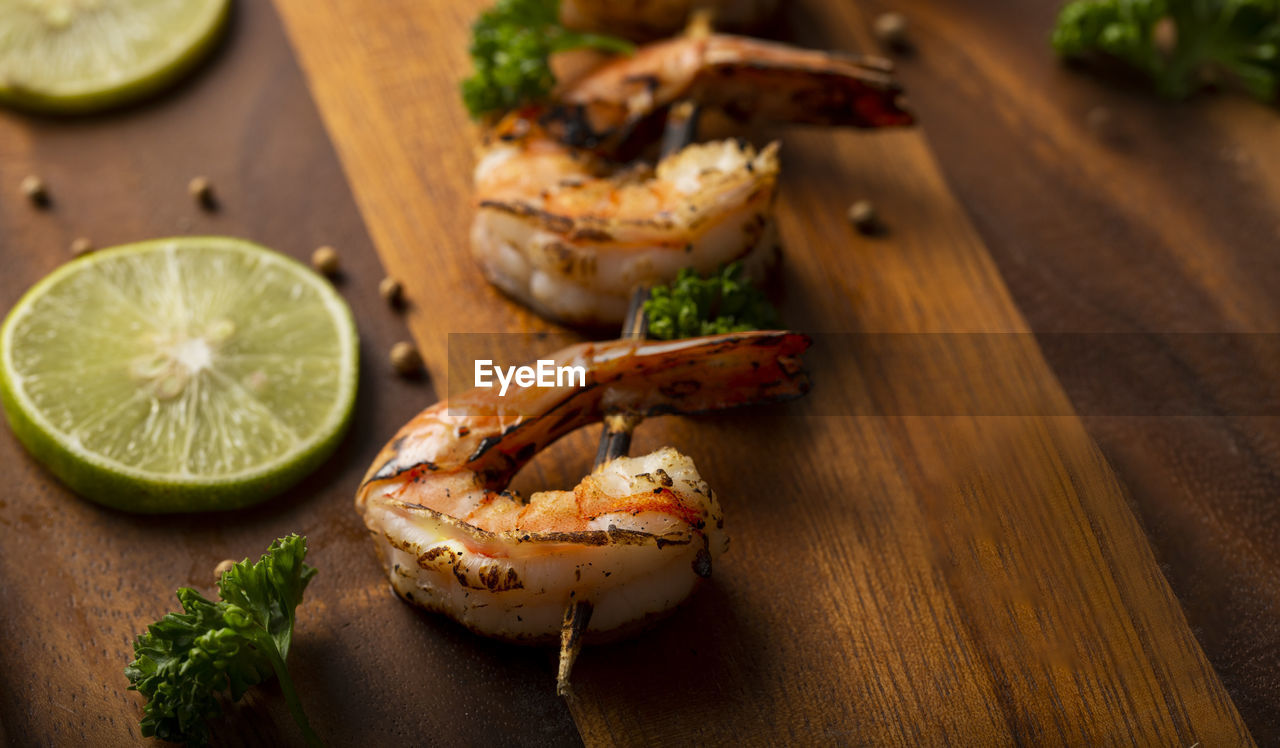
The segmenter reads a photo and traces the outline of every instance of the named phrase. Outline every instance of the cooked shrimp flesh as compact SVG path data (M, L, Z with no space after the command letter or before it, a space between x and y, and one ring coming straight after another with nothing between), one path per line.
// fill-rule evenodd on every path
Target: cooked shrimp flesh
M472 249L487 278L500 289L545 316L576 325L616 325L623 319L633 287L670 282L684 266L706 275L731 261L741 261L748 278L761 279L776 257L778 240L771 211L778 172L777 144L759 150L734 140L690 145L652 167L640 164L620 168L535 133L518 138L496 139L483 151L476 169L476 211L471 234Z
M395 592L410 603L446 614L480 634L525 642L555 642L570 604L588 603L595 609L586 632L588 639L610 638L641 627L680 604L728 546L718 501L689 458L668 447L640 457L615 459L598 467L570 491L542 491L525 500L506 489L511 479L532 457L561 436L614 411L645 415L700 412L801 396L809 387L798 358L810 341L796 333L755 332L665 342L621 341L577 345L555 354L555 366L580 365L586 368L586 386L514 388L501 398L494 389L478 389L428 408L408 423L382 451L359 489L356 505L372 535Z

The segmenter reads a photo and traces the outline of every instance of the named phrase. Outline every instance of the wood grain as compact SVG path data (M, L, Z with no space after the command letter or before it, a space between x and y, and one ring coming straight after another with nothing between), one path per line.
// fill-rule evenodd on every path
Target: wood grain
M776 409L704 419L645 423L635 449L668 442L690 453L724 499L734 543L710 587L656 631L630 642L583 653L575 678L574 719L588 744L638 744L668 740L731 743L1015 743L1250 744L1250 738L1187 625L1106 462L1075 417L799 417ZM354 0L322 4L276 0L381 257L416 301L409 320L435 378L443 377L448 332L537 330L548 327L486 286L466 255L472 133L455 95L472 8L447 3L392 0L374 14ZM798 327L843 332L1021 332L1027 329L983 243L942 181L922 134L786 133L780 222L788 249L782 279L784 318ZM1011 347L1001 358L934 361L959 390L992 392L1035 413L1069 412L1070 406L1039 353ZM894 370L817 372L830 403L879 402L887 414L914 396ZM846 4L808 2L792 11L829 44L852 48L868 20ZM537 462L531 479L564 486L586 471L593 453L588 437L560 443ZM872 197L892 223L889 237L870 241L853 235L842 218L849 201Z
M5 685L0 691L0 722L13 745L139 745L140 696L127 691L123 668L132 658L131 640L150 622L179 607L173 590L183 584L211 591L214 566L224 558L258 557L276 536L296 531L310 536L310 561L321 570L301 607L289 665L312 723L330 745L409 745L428 739L450 744L577 744L569 712L553 693L553 654L494 646L393 600L353 506L354 488L382 441L410 412L435 400L428 386L395 380L384 357L392 342L408 334L375 291L382 272L273 10L267 3L242 2L227 45L195 79L151 105L86 120L49 120L0 113L0 257L0 305L7 310L30 284L69 258L67 247L74 236L85 235L101 245L182 233L228 233L258 240L302 259L325 242L339 248L346 272L339 289L352 305L362 336L362 385L353 429L332 461L294 491L252 511L191 517L141 518L105 510L73 497L31 461L5 428L0 436L0 466L9 486L0 499L0 641ZM216 728L220 745L276 745L302 742L275 685L256 690ZM15 189L28 172L43 176L54 198L52 211L35 212ZM201 213L186 192L187 181L198 173L211 177L222 206L218 213Z
M1242 96L1205 95L1185 103L1163 102L1145 90L1066 69L1049 53L1045 39L1059 4L1056 0L1018 3L905 0L891 4L910 18L916 51L899 65L944 173L973 221L1032 329L1044 333L1091 333L1099 357L1131 361L1135 338L1160 350L1174 333L1207 333L1219 339L1249 334L1273 340L1280 317L1280 171L1280 114ZM1174 346L1162 365L1123 372L1153 399L1197 399L1206 411L1195 417L1130 418L1096 408L1072 360L1047 349L1048 360L1086 420L1087 427L1129 490L1132 503L1198 638L1260 744L1280 744L1280 450L1280 419L1234 406L1240 391L1221 382L1224 371L1263 384L1280 380L1276 356L1253 356L1245 344L1234 351L1215 348L1210 355Z

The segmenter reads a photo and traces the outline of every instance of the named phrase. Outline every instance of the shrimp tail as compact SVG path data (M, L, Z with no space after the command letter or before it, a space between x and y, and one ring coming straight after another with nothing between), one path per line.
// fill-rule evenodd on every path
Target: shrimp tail
M567 86L541 118L542 126L566 144L620 157L661 130L670 108L680 100L691 100L741 121L762 121L863 128L882 128L912 125L916 119L907 106L901 85L892 76L892 62L879 57L804 49L767 41L722 34L700 37L684 37L643 47L633 57L620 59Z
M808 392L811 382L798 357L811 343L809 336L789 331L751 331L663 342L622 340L574 345L551 356L553 367L580 366L586 370L585 386L526 388L497 399L492 389L478 388L431 407L407 424L381 452L364 483L389 479L414 469L445 470L464 468L478 473L489 486L503 486L528 460L562 436L614 413L630 413L645 417L667 414L687 415L797 398ZM453 447L447 452L423 453L415 446L434 442L431 437L445 419L466 434L449 442Z

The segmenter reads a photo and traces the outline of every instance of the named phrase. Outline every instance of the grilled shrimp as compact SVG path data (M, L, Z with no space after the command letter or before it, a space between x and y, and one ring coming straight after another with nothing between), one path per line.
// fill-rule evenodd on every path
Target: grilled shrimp
M473 252L490 282L543 315L576 325L618 324L624 317L632 288L671 281L682 267L692 267L704 275L731 261L741 261L746 275L759 280L776 257L778 241L771 210L778 171L777 144L759 150L735 140L690 145L652 167L639 163L622 168L537 133L495 141L482 155L476 168L477 206L471 234Z
M641 161L622 166L615 161L651 133L647 132L678 99L723 108L735 116L872 127L908 124L912 116L901 108L897 88L879 64L740 37L692 32L676 39L643 47L633 56L609 63L564 88L549 108L512 112L489 131L475 169L476 213L471 232L472 250L490 282L541 314L574 325L606 325L621 322L634 286L668 283L686 266L706 274L735 259L741 262L747 277L759 280L779 253L772 206L778 171L777 144L758 150L736 139L689 145L651 167Z
M671 0L564 0L561 5L561 18L563 23L570 28L619 34L633 39L650 39L674 33L684 27L695 10L710 10L717 26L724 28L750 29L774 15L778 6L777 0Z
M611 638L639 628L680 604L728 546L718 501L689 458L668 447L638 458L621 457L601 465L570 491L542 491L524 499L505 489L514 475L531 457L563 435L609 414L693 413L800 396L809 386L797 359L810 340L796 333L758 332L705 337L664 343L624 340L573 346L555 354L556 366L585 366L586 386L512 389L502 398L492 389L477 389L429 408L411 420L381 452L358 490L356 505L372 535L395 592L409 603L446 614L480 634L523 642L553 642L560 634L566 610L585 605L593 609L584 633L588 639Z
M640 47L633 55L616 58L561 88L543 122L556 137L571 145L614 153L638 135L644 136L659 128L671 104L688 99L705 108L716 108L737 119L870 128L910 125L914 117L904 107L901 87L890 77L891 63L880 58L805 49L746 37L694 32Z

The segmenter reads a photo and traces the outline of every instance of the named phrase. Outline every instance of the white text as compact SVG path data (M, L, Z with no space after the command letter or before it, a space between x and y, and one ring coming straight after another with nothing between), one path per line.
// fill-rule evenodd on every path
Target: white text
M495 376L499 387L499 396L505 396L509 387L513 382L520 388L537 387L586 387L586 369L582 366L567 365L557 367L555 360L537 360L534 366L504 367L494 365L492 360L475 360L474 380L476 388L493 388Z

